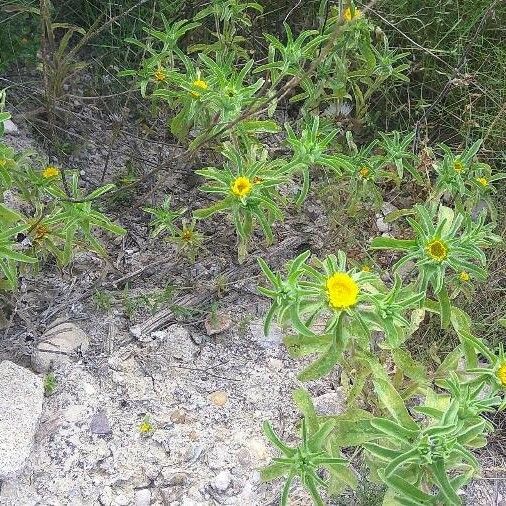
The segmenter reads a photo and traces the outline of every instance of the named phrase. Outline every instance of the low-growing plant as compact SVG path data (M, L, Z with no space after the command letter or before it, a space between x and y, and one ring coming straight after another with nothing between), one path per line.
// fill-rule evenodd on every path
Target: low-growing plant
M12 289L17 286L19 269L36 263L48 256L53 256L61 267L69 264L76 249L82 249L95 252L100 255L106 255L106 250L95 233L100 229L118 235L126 234L126 230L114 223L96 208L95 200L113 189L114 185L110 184L99 187L85 196L79 186L78 172L73 171L68 179L60 168L53 165L44 165L32 153L18 153L4 142L0 134L0 289ZM3 110L6 94L0 93L0 123L3 134L3 123L11 116ZM10 191L10 200L14 199L15 208L5 202L6 191Z

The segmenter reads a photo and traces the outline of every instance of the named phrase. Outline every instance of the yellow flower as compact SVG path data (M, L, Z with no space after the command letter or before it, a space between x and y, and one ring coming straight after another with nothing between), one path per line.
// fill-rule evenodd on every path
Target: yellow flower
M464 171L464 164L458 159L457 158L454 162L453 167L455 172L460 173Z
M39 241L43 239L49 233L49 229L44 225L40 224L35 227L34 233L36 242L37 241Z
M476 177L476 182L480 184L483 187L487 187L489 185L489 181L486 178L482 177L478 177L477 179Z
M371 268L369 265L365 264L366 265L363 265L361 269L363 273L364 272L371 272L372 269Z
M187 229L188 230L184 230L181 236L181 239L186 242L190 242L193 238L193 233L191 230Z
M468 282L470 280L470 276L468 272L464 271L462 271L459 275L459 277L460 281L464 282Z
M359 288L356 282L345 272L337 272L327 279L326 286L330 306L335 309L345 309L350 307L357 303Z
M166 72L161 68L159 68L154 72L153 76L156 81L161 82L165 80L167 76Z
M353 12L352 11L351 7L347 7L343 12L342 16L345 21L349 22L358 18L362 15L361 14L360 10L355 8Z
M362 178L367 178L370 174L370 169L366 166L364 166L360 168L359 173Z
M448 254L448 248L447 244L443 241L438 239L434 239L427 244L426 249L427 254L434 260L441 262L447 258Z
M154 428L153 424L147 419L144 419L139 425L138 429L141 434L148 434L152 432L153 432Z
M499 368L496 374L497 374L497 377L502 385L506 387L506 362L504 362Z
M251 191L253 186L249 178L242 176L238 176L234 181L231 186L231 190L233 194L239 197L244 197L248 195Z
M207 90L208 88L208 84L205 80L197 79L192 83L193 87L203 90ZM200 93L196 91L191 91L190 93L193 97L197 98L200 97Z
M53 166L47 166L42 172L42 176L47 179L55 177L59 175L60 171L57 167Z

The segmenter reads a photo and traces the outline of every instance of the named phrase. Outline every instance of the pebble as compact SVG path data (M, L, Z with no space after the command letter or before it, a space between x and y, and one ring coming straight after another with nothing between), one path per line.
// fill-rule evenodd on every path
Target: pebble
M313 400L316 412L320 415L330 415L328 416L338 415L345 411L346 408L345 403L345 397L342 392L341 388L339 388L333 392L329 392L314 398Z
M280 371L283 367L283 363L281 360L273 358L269 358L267 362L267 365L269 369L276 372Z
M220 492L225 492L229 487L231 483L232 476L228 470L224 470L219 473L215 477L212 483L214 489Z
M247 445L253 456L260 460L264 460L267 458L268 454L266 445L261 440L256 438L253 438L248 441Z
M150 506L151 502L151 491L148 489L140 489L135 491L134 499L135 503L135 506Z
M383 202L382 207L381 205L381 210L384 216L386 216L391 213L398 210L398 208L392 204L388 202Z
M170 421L174 423L182 424L186 422L186 412L182 409L175 409L170 415Z
M89 339L85 332L73 323L65 322L50 328L43 334L40 341L34 350L31 358L33 366L36 371L41 373L50 371L55 366L71 362L73 356L77 355L77 352L83 353L88 349L89 343Z
M215 391L209 395L209 398L212 403L213 404L220 407L224 406L227 403L228 399L228 395L226 392L222 391Z
M100 435L104 435L111 434L112 430L107 416L104 410L98 410L93 416L90 423L90 431L94 434Z
M4 122L4 131L6 135L18 135L19 133L19 129L16 124L12 122L13 121L9 119Z
M378 229L378 231L382 233L387 232L388 232L390 228L388 223L385 222L384 217L380 216L377 215L376 221L376 225Z

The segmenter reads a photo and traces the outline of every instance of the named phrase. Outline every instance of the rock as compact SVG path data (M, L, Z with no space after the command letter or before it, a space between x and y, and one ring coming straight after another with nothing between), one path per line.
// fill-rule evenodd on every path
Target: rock
M193 342L187 329L179 325L173 325L165 330L152 332L151 336L161 341L160 346L160 351L163 349L167 356L179 361L187 362L192 360L197 347Z
M215 405L220 407L224 406L227 402L228 400L228 395L226 392L222 391L218 391L211 393L209 396L210 401Z
M283 367L283 363L281 360L273 358L269 358L267 362L267 365L270 370L276 372L280 371Z
M89 345L89 339L84 331L72 323L61 323L45 332L32 354L32 365L37 372L47 372L56 366L71 362L73 356L78 352L86 352Z
M181 409L175 409L170 415L170 421L174 423L181 424L185 423L186 421L186 414L185 410Z
M187 475L182 472L177 472L175 473L167 469L162 470L162 475L166 481L167 486L172 486L172 487L185 485L187 481Z
M404 280L409 277L415 272L416 266L416 264L412 261L410 260L400 266L397 272L402 279Z
M250 332L251 332L253 341L257 342L261 347L266 348L272 348L281 347L283 339L283 334L281 330L278 325L273 322L271 326L267 335L264 334L264 330L263 328L264 324L262 319L256 319L251 322L250 327Z
M211 484L214 489L220 492L225 492L229 487L231 483L232 476L228 470L224 470L216 475Z
M383 217L379 215L377 215L376 220L376 225L377 227L379 232L384 233L384 232L388 232L390 228L388 223L385 222Z
M317 397L313 400L316 412L320 415L338 415L345 411L346 408L345 403L345 397L343 393L341 388L334 391L326 393Z
M231 327L232 321L230 311L218 311L207 316L204 322L205 329L208 336L214 335L223 332Z
M23 468L32 448L42 410L44 391L42 379L30 371L9 361L2 361L0 365L0 480L16 477Z
M135 502L135 506L150 506L151 502L151 491L147 488L143 489L135 490L134 500Z
M19 129L16 124L14 124L10 119L8 120L7 120L3 123L4 127L4 133L7 135L18 135L19 133Z
M382 206L381 207L381 212L382 212L384 216L386 216L391 213L398 210L398 208L392 204L388 202L383 202Z
M104 410L98 410L93 416L90 423L90 430L93 434L102 435L107 435L113 433L107 416Z
M252 438L247 442L247 446L250 451L250 455L254 457L255 459L260 461L265 460L268 456L268 451L266 446L263 441L257 438Z

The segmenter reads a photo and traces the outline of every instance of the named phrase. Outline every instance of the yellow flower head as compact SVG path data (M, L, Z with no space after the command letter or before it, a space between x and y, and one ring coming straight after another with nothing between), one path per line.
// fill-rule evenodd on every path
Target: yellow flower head
M56 177L60 174L60 171L57 167L53 166L47 166L42 172L42 176L47 179L51 178Z
M352 11L351 7L347 7L343 12L342 16L345 21L349 22L358 18L362 15L361 14L360 10L355 8L353 12Z
M144 419L139 425L138 429L141 434L148 434L152 432L153 432L154 428L153 424L147 419Z
M489 185L489 181L484 177L478 177L477 179L476 177L476 182L482 186L483 187L487 187Z
M201 79L197 79L193 81L192 86L201 90L207 90L208 88L208 83L205 81ZM191 91L190 93L193 97L197 98L200 97L200 93L196 91Z
M464 271L462 271L459 275L459 277L460 281L464 282L468 282L470 280L470 276L468 272Z
M370 169L366 166L364 166L360 168L359 173L362 178L367 178L370 174Z
M505 388L506 386L506 362L502 363L497 371L496 375L500 382Z
M351 277L351 276L344 272L337 272L328 278L326 284L327 291L329 302L329 304L332 308L340 310L348 308L356 304L357 302L359 292L359 288L357 284Z
M439 239L434 239L427 244L426 248L426 252L432 259L436 261L441 262L447 258L448 254L448 248L447 244L443 241Z
M167 76L166 72L161 68L159 68L154 72L153 76L156 81L161 82L165 80Z
M49 231L48 227L40 224L35 227L34 233L36 242L37 241L41 241L44 237L48 235Z
M185 229L187 230L184 230L181 236L181 239L186 242L190 242L193 238L193 232L189 229Z
M242 176L238 176L234 181L231 186L232 193L238 197L244 197L248 195L251 191L253 186L249 178Z
M453 168L455 172L460 173L464 171L464 165L461 160L457 159L456 159L453 164Z
M371 272L372 269L371 268L369 265L365 264L366 265L363 265L361 269L363 273L364 272Z

